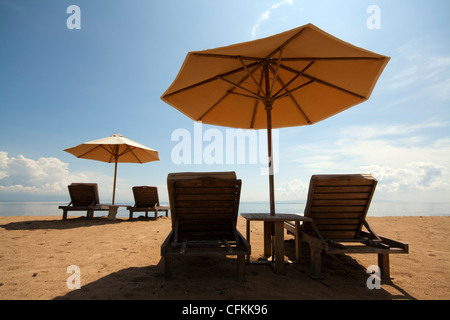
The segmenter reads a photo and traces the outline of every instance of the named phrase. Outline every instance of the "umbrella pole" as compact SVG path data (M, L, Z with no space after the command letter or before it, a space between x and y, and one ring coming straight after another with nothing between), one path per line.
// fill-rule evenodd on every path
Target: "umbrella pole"
M275 215L275 209L274 186L273 158L272 149L272 122L271 113L274 100L271 96L271 89L269 75L269 63L267 60L264 65L265 81L266 97L263 101L267 115L267 123L268 145L268 161L269 171L270 205L270 215L273 216Z
M115 202L115 195L116 183L117 167L117 160L118 160L116 156L115 161L115 168L114 175L113 192L112 202L113 206Z
M271 113L272 107L271 106L267 107L266 106L267 118L267 124L268 146L268 161L269 171L270 205L270 215L274 216L275 214L275 209L274 186L274 178L273 165L272 142L272 128Z

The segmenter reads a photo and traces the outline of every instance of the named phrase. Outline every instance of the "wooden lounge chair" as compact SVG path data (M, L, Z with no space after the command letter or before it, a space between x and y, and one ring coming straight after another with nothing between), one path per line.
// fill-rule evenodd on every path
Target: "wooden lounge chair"
M154 212L154 218L156 219L158 216L158 212L161 211L165 212L166 217L168 217L169 206L161 206L159 202L158 192L157 187L149 186L136 186L132 188L135 201L135 206L129 206L126 208L130 211L129 215L129 219L132 219L134 212L145 212L145 217L148 217L148 212Z
M63 210L63 220L67 219L67 215L68 211L87 211L86 217L93 218L94 214L94 211L108 211L109 207L99 203L98 189L98 185L95 183L72 183L68 188L71 201L67 206L59 206L58 208Z
M245 275L245 256L250 254L250 246L248 242L236 228L241 188L241 180L236 179L235 172L213 172L209 173L175 173L169 174L167 179L172 221L172 230L161 247L161 254L165 261L165 279L171 278L173 256L188 255L205 256L214 255L237 256L238 268L238 277L242 279Z
M408 253L408 245L397 241L378 236L370 227L366 220L366 215L378 181L369 174L344 174L342 175L313 175L310 182L308 197L304 214L313 219L313 223L307 222L302 224L300 232L290 223L285 223L285 228L297 238L306 241L309 245L311 253L311 277L316 278L322 278L321 271L321 254L369 253L378 254L378 264L383 279L390 279L389 260L389 254ZM362 231L363 225L367 231Z

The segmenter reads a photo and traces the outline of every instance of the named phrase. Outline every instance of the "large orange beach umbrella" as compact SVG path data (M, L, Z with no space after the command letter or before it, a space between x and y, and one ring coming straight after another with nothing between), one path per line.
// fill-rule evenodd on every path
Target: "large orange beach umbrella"
M345 42L325 32L312 24L309 24L266 38L203 51L189 52L175 80L161 97L161 99L194 120L214 125L247 129L268 129L270 205L270 214L275 215L274 185L271 129L276 128L310 125L325 119L343 111L368 99L380 75L390 58L355 46Z

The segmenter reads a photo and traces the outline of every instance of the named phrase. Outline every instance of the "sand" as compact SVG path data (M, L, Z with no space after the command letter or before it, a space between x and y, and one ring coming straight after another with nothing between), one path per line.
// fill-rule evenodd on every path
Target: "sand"
M173 280L165 281L160 251L161 245L171 229L170 218L162 217L157 220L143 219L109 221L105 217L91 220L73 217L65 221L56 216L0 217L0 300L98 299L229 300L273 300L323 299L426 300L432 299L445 300L450 299L450 243L447 238L450 227L450 217L369 217L368 221L377 234L410 244L410 254L390 255L392 282L382 282L380 289L368 289L366 283L369 275L365 272L368 266L377 264L377 256L373 254L323 256L324 280L313 280L308 276L309 264L309 250L306 244L302 248L302 263L286 265L286 275L276 275L270 266L250 264L246 268L246 281L239 281L236 277L236 260L232 258L211 258L195 257L174 259ZM254 222L252 226L252 262L262 257L262 223ZM67 280L74 275L66 272L70 265L79 266L81 289L68 289ZM285 244L288 258L294 254L293 236L285 235ZM238 228L245 236L245 220L239 217ZM68 281L73 285L76 281Z

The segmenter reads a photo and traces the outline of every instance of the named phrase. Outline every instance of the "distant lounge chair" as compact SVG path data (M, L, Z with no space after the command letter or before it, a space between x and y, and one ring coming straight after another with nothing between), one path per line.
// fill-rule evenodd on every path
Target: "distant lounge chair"
M383 279L390 279L389 260L389 254L409 253L408 245L400 242L378 236L370 227L366 220L366 215L378 181L369 174L344 174L342 175L313 175L310 182L308 197L304 214L313 219L313 223L307 222L302 224L300 232L290 223L285 223L285 228L297 238L306 241L309 245L311 253L311 274L313 278L322 278L321 271L321 254L369 253L378 254L378 264ZM363 225L368 232L362 231Z
M148 217L148 212L154 212L155 218L159 217L158 216L158 212L161 211L165 212L166 217L168 217L169 206L161 206L159 202L158 192L157 187L149 186L136 186L132 188L135 201L135 206L128 206L127 208L130 212L129 218L132 219L134 212L145 212L145 217Z
M99 203L98 189L98 185L95 183L72 183L68 188L71 201L67 206L59 206L59 209L63 209L63 220L67 219L67 215L68 211L87 211L86 217L93 218L94 214L94 211L108 211L109 207Z
M172 230L161 247L161 254L165 261L165 279L171 278L173 257L179 255L194 255L198 256L223 255L237 255L238 273L239 278L245 278L245 256L250 254L250 246L248 242L236 228L241 188L241 180L236 179L236 174L232 172L213 172L209 173L169 173L167 180L172 222Z

